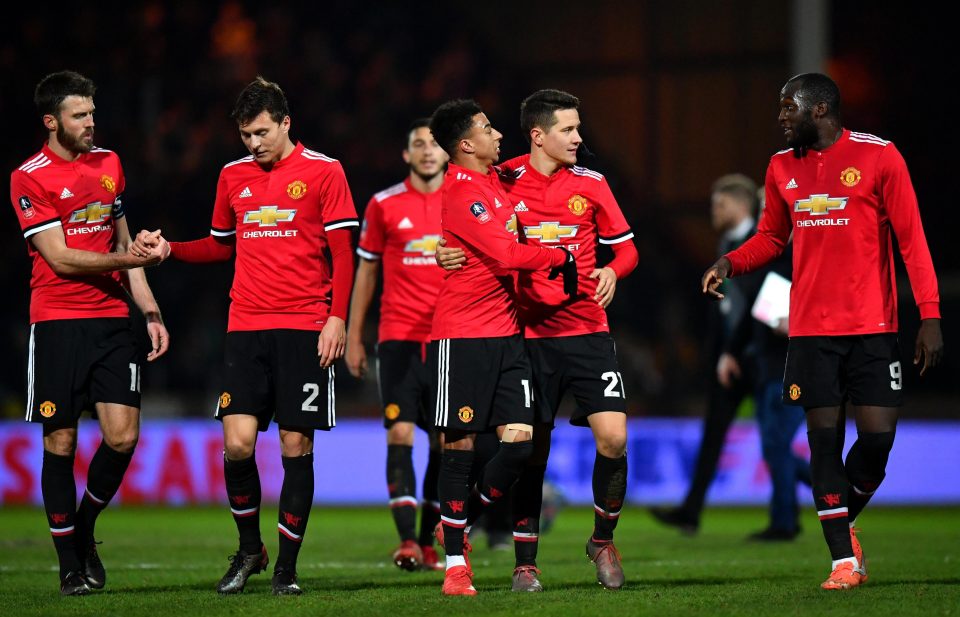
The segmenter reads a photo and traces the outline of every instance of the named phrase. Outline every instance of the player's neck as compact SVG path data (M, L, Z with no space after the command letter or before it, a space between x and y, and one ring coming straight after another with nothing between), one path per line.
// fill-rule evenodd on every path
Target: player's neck
M491 162L483 161L473 156L464 156L454 159L455 164L468 170L476 172L485 175L489 173L489 167L492 163Z
M435 192L441 188L444 180L444 173L441 172L429 177L422 176L411 170L409 177L411 185L415 190L421 193L427 194Z
M551 176L563 167L561 163L550 157L544 152L542 148L532 147L530 155L530 165L538 172L547 177Z
M831 122L822 128L818 130L818 140L811 148L817 151L821 151L826 149L835 144L841 137L843 133L843 128L839 124Z
M69 162L72 162L79 158L83 152L75 152L67 149L58 141L55 134L52 133L47 143L48 148L61 158Z

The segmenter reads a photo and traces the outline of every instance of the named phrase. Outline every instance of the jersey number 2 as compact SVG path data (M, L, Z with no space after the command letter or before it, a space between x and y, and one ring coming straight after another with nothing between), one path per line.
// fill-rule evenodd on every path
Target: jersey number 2
M625 398L625 391L623 387L623 382L622 377L619 372L608 371L602 374L600 379L610 382L604 390L604 397L621 398ZM619 392L617 389L619 384Z
M314 412L318 412L318 406L312 404L319 394L319 388L318 384L312 383L305 383L303 386L303 391L309 394L302 404L301 411Z

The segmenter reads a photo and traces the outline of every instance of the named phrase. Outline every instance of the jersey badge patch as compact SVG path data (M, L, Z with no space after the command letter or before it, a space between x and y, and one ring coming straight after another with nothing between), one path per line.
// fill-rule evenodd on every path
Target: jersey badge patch
M474 416L474 412L470 406L464 406L459 409L458 414L459 419L464 423L468 423L471 422Z
M586 198L578 194L575 194L568 199L568 208L570 212L577 216L582 216L589 207L589 203Z
M793 384L789 386L788 393L789 397L793 402L799 399L801 395L801 389L797 384Z
M54 416L56 412L56 406L53 402L49 401L44 401L39 407L40 414L45 418L49 418Z
M841 172L840 180L843 185L851 188L857 185L861 179L861 173L856 167L848 167Z
M105 174L101 176L100 181L101 186L107 191L111 193L116 193L116 181L110 176Z
M229 392L223 392L219 399L219 407L222 409L226 408L230 405L232 400L231 396Z
M387 420L394 420L399 417L400 413L400 408L396 403L392 403L385 406L384 414Z
M470 211L480 223L487 223L491 218L489 213L481 202L474 202L470 207Z
M287 195L291 198L297 200L301 199L307 191L307 187L306 183L300 180L295 180L288 185L286 189Z
M30 199L26 196L21 196L18 201L21 210L25 219L30 219L35 215L35 211L32 206Z

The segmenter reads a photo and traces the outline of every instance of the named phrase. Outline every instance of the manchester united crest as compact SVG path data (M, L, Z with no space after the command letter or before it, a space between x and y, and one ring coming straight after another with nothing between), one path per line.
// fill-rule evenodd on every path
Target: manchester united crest
M220 397L219 404L220 408L224 408L228 407L231 403L232 398L229 392L223 392Z
M49 401L45 401L39 405L39 410L41 415L46 418L49 418L55 415L56 411L56 406L53 402Z
M391 403L386 406L384 412L385 418L388 420L394 420L398 418L400 414L400 408L396 403Z
M854 167L848 167L841 172L840 180L845 187L854 187L861 181L861 171Z
M568 208L574 215L581 216L588 209L589 203L586 198L578 194L576 194L568 199Z
M295 180L288 185L286 191L289 197L296 200L301 199L307 191L307 184L300 180Z
M474 416L474 412L470 406L464 406L459 409L458 414L459 419L464 423L468 423L471 422Z
M796 384L791 384L788 390L788 394L791 400L795 401L799 399L801 395L801 391L800 387Z
M116 181L110 176L105 174L101 176L100 181L101 186L107 191L111 193L116 193Z

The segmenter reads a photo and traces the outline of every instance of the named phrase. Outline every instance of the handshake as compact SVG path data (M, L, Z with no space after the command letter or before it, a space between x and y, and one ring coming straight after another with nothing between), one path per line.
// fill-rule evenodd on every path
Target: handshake
M128 249L128 253L145 261L145 265L155 265L164 261L170 256L171 250L168 242L161 234L161 229L152 232L145 230L140 231Z

